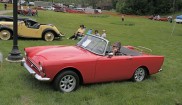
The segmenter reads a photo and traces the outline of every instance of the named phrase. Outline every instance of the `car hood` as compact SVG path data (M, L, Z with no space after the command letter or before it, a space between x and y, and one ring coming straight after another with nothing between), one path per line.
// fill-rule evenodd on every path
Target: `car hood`
M73 59L75 57L84 56L86 51L83 49L79 47L75 46L55 46L51 47L45 47L41 50L35 50L35 52L30 53L33 60L34 59L35 61L35 57L37 60L37 57L41 58L43 61L43 59L46 60L53 60L57 61L58 59L58 61L64 59Z

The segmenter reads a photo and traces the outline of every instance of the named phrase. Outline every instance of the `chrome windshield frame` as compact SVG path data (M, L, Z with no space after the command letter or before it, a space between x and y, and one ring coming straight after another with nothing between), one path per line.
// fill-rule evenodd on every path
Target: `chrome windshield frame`
M77 44L77 46L78 46L84 49L93 53L101 56L105 56L106 54L106 52L109 42L108 40L99 36L91 35L87 35L81 39ZM106 44L104 50L102 54L97 53L82 46L80 44L84 39L85 41L85 37L88 37L89 36L100 39L106 42Z

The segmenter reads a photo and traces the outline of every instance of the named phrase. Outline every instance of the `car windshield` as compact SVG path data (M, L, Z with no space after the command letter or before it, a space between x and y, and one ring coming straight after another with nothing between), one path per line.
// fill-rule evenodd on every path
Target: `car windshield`
M81 47L89 51L99 55L105 55L105 54L109 41L106 40L106 39L92 35L87 35L83 38L82 39L82 40L77 43L77 46Z

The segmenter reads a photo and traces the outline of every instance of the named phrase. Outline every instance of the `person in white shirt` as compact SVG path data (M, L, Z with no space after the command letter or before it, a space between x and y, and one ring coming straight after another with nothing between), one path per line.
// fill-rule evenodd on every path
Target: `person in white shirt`
M103 32L101 36L101 37L106 38L106 30L101 31Z

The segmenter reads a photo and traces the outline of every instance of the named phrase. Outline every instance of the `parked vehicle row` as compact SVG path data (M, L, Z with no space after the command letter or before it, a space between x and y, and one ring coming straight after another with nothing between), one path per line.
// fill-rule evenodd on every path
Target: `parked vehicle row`
M55 7L54 11L57 12L62 12L75 13L85 13L98 14L102 13L102 10L101 9L97 9L85 8L75 8L61 7L57 7L59 6Z
M18 10L18 14L19 14L27 16L36 16L38 13L38 11L33 9L20 9Z

